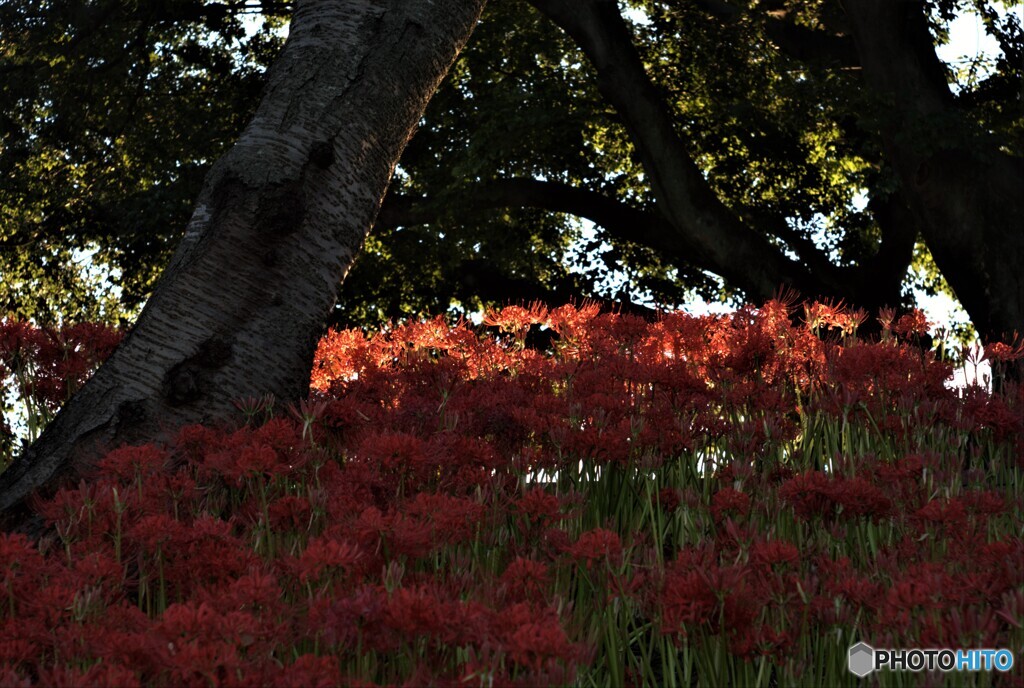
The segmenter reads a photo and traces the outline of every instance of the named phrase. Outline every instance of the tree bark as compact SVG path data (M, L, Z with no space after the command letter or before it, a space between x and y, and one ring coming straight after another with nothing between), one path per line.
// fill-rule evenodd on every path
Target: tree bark
M334 304L337 290L371 227L399 157L431 97L475 26L485 0L300 0L282 53L272 68L258 111L233 148L211 168L179 248L138 320L123 343L29 449L0 477L0 507L10 528L26 518L26 496L86 474L103 451L123 443L158 440L184 424L220 422L234 414L236 400L266 394L289 400L306 394L313 351L324 320Z
M850 0L843 4L851 25L867 83L875 93L879 109L887 113L881 131L887 153L899 176L903 192L933 258L984 339L999 339L1016 331L1024 333L1024 166L1024 160L1001 151L1000 142L967 121L957 107L928 31L923 3L886 0Z

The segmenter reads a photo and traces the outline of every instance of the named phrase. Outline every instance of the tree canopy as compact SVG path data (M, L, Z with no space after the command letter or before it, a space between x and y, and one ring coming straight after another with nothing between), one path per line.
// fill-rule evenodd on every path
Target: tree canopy
M181 235L206 170L235 139L257 105L266 67L280 49L280 37L268 29L283 22L281 14L267 16L265 29L248 36L243 22L252 10L243 3L165 2L127 3L117 0L82 3L43 3L17 0L0 5L0 171L5 181L0 191L0 311L45 322L60 318L114 319L135 309L148 293ZM86 269L88 253L96 270ZM113 272L110 286L101 279Z
M951 105L910 121L865 64L865 45L856 45L854 20L834 1L736 0L593 2L569 12L564 2L501 0L490 4L469 45L433 99L403 158L373 233L343 286L334 322L356 324L538 298L555 304L584 296L676 306L695 293L709 299L762 300L782 279L811 296L836 297L871 308L910 304L908 267L918 266L927 289L947 289L933 261L907 181L895 164L891 135L923 149L988 147L1020 163L1024 122L1019 100L1024 50L1020 21L1000 0L941 0L912 5L927 24L927 45L913 45L938 68ZM258 101L265 68L277 54L288 5L169 0L134 4L105 0L69 7L17 0L0 6L0 166L7 182L0 191L0 310L44 321L62 317L118 318L142 303L179 237L206 170L234 139ZM951 70L933 56L956 13L977 10L1002 51L993 63ZM100 269L112 270L117 293L102 287L96 272L82 268L86 250ZM902 34L910 45L921 38L911 25Z

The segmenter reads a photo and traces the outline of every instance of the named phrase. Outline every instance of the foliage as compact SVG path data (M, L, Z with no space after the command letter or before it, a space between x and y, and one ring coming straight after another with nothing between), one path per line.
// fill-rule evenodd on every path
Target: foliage
M431 199L428 204L440 214L429 223L376 232L345 281L333 321L346 324L368 324L447 311L453 304L470 313L483 306L546 295L544 289L559 289L569 295L594 294L593 283L571 276L566 263L571 243L580 236L573 219L528 208L477 209L466 196L464 186L514 176L600 183L601 173L589 166L583 153L592 119L603 107L580 56L571 70L560 67L564 57L577 52L570 38L522 2L491 3L468 45L430 103L422 124L403 155L392 191ZM541 287L532 293L485 294L487 281L501 282L504 277Z
M269 15L264 29L247 38L242 13L228 12L226 5L184 0L132 3L112 0L84 3L41 3L29 0L11 0L0 5L0 169L4 180L0 202L0 313L44 323L100 318L111 323L136 308L152 286L186 222L208 166L232 143L257 105L265 70L281 40L270 28L281 21ZM104 285L101 278L110 276L113 284Z
M237 428L187 427L170 444L118 448L99 462L99 476L36 504L53 532L35 544L20 535L0 535L0 573L6 598L0 606L0 683L80 685L539 685L838 685L847 680L845 649L861 638L879 647L1021 647L1024 613L1022 453L1024 394L1012 384L993 397L977 385L958 391L944 385L952 366L913 343L928 325L919 313L897 319L883 313L881 341L858 341L854 335L864 316L823 304L807 305L802 326L792 324L787 304L776 302L727 316L666 315L655 323L582 307L510 307L489 315L486 332L436 319L385 328L369 337L359 330L333 331L319 343L309 399L283 413L268 399L239 402L247 424ZM524 346L539 326L557 334L546 353ZM995 363L1020 357L1021 350L994 344L985 352ZM916 685L909 675L883 674L880 685ZM964 675L962 685L988 685L989 675Z
M77 6L16 0L0 6L0 170L8 181L0 193L0 312L44 322L129 317L146 297L184 224L207 168L236 136L257 102L265 68L275 56L288 5L169 0L134 4L108 0ZM572 215L516 205L501 209L479 203L474 191L482 184L511 177L559 181L647 211L656 207L649 180L618 114L598 92L595 70L569 37L522 0L491 3L469 46L433 100L400 165L393 191L418 200L431 219L378 230L346 280L333 323L362 324L538 298L561 303L576 297L644 298L665 305L684 303L691 294L741 303L743 295L685 259L597 227L589 234ZM883 236L875 208L852 202L865 197L881 203L900 190L877 133L888 109L865 89L859 69L814 48L844 38L835 3L633 1L620 4L631 13L634 42L696 164L720 199L746 223L792 249L796 237L819 244L839 266L871 264ZM955 14L976 6L1003 51L993 63L951 72L958 106L979 131L998 138L1002 151L1019 155L1024 121L1017 103L1023 37L1012 13L997 13L998 2L941 0L928 4L937 45ZM949 291L920 250L914 259L924 287ZM813 33L795 51L778 39L778 22ZM250 36L245 27L248 10L263 12L268 25ZM920 135L946 140L955 134L940 122ZM775 236L779 221L790 228L792 236ZM103 286L109 274L116 289Z

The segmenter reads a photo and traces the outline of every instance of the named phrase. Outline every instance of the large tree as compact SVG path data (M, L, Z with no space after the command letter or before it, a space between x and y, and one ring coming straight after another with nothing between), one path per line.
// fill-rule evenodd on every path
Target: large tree
M273 66L257 111L237 141L207 174L179 247L135 325L114 354L60 412L37 442L0 476L0 510L10 511L36 488L86 472L99 451L119 443L153 439L181 424L213 421L230 415L237 400L266 393L293 400L306 393L313 353L323 320L335 301L336 291L371 227L394 168L429 99L476 24L484 0L303 0L295 9L285 47Z
M467 53L466 66L438 97L449 99L447 111L427 111L442 122L461 116L475 122L473 135L509 152L502 157L477 141L452 146L456 127L422 142L429 165L469 172L439 180L416 168L402 193L393 193L382 212L377 234L385 252L403 244L385 230L431 225L416 235L421 245L441 227L447 240L462 223L446 205L457 198L459 215L529 207L587 218L598 224L623 265L637 270L639 285L662 297L671 268L689 285L711 272L751 301L764 300L784 283L809 296L840 297L859 306L906 305L907 268L929 250L980 332L988 339L1024 329L1019 272L1024 222L1020 202L1023 118L1018 104L1024 39L1014 14L999 15L991 3L975 2L1003 53L983 78L958 80L935 54L948 21L968 2L880 2L637 2L648 22L632 25L613 0L534 0L530 3L573 41L553 48L534 38L539 67L503 64L513 47L478 55L475 43ZM504 127L475 102L504 89L479 83L491 77L540 103ZM585 133L567 137L580 155L574 160L545 133L537 133L537 148L523 152L521 120L548 123L562 117ZM535 72L546 68L561 90L575 95L562 106ZM509 17L481 30L511 34ZM857 195L868 201L862 210L853 206ZM553 166L550 150L564 151ZM509 223L524 237L523 222Z
M346 287L335 317L370 319L512 298L559 298L600 293L600 274L568 270L581 229L570 218L588 218L598 227L591 248L662 302L679 301L689 287L714 291L708 275L720 276L727 289L757 302L790 285L808 296L840 297L869 308L898 303L916 247L927 247L984 336L1024 329L1022 286L1021 113L1017 101L1024 40L1018 20L976 0L1003 55L983 79L958 84L934 53L946 23L966 2L672 0L540 0L495 2L470 48L423 111L474 22L478 4L423 2L312 2L298 6L287 45L268 78L264 101L238 143L207 175L181 245L126 343L32 449L0 481L8 505L68 466L71 455L86 462L94 446L157 436L167 426L225 416L236 398L266 391L292 398L304 393L311 347L334 293L370 227L398 156L415 124L421 124L382 207L369 248ZM46 97L25 97L19 131L46 131L61 114L46 112ZM243 5L180 1L157 5L173 19L174 9L228 16ZM41 210L33 221L5 225L14 245L30 230L45 233L61 220ZM41 137L29 133L21 140L30 160ZM381 155L360 158L365 142Z
M937 0L897 3L899 10L861 18L865 26L888 26L895 45L858 42L855 15L871 8L861 3L722 0L558 3L505 0L491 5L474 39L427 109L367 247L345 284L333 320L353 324L513 300L649 294L658 304L679 304L695 291L708 298L762 299L781 284L867 306L909 305L907 265L928 269L926 289L941 285L929 249L984 332L1013 329L1010 309L1012 285L975 244L942 249L941 227L972 238L980 225L997 234L1018 220L1005 205L984 198L1014 184L1019 159L1024 123L1018 101L1023 41L1015 15L996 12L1002 0ZM220 155L276 48L272 32L245 36L244 12L287 13L286 4L171 0L130 7L115 0L96 0L85 13L14 0L0 9L4 41L10 124L0 156L16 183L0 189L0 236L17 249L3 255L0 300L22 315L88 311L88 289L74 287L73 247L97 246L96 260L115 266L127 305L143 300L199 188L199 169ZM934 56L952 16L971 7L978 7L1002 54L979 72L968 63L956 75ZM978 207L958 209L976 228L924 206L904 163L908 147L937 160L969 154L981 169L932 164L952 174L941 189L932 177L928 195L947 203L971 196ZM920 105L928 100L882 83L918 67L931 75L925 83L941 106L910 110L893 98ZM917 62L895 60L894 48L912 52ZM970 270L947 256L977 256ZM577 222L580 216L597 224L588 236ZM628 276L628 284L608 282L611 271ZM63 277L47 290L47 275ZM997 236L986 245L1011 246ZM98 39L95 23L110 27Z

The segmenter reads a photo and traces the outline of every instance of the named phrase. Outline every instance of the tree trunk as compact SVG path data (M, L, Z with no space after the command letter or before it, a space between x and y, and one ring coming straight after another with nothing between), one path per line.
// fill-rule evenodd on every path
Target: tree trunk
M984 340L999 339L1024 330L1024 160L1003 152L1000 141L967 120L957 107L946 80L944 67L935 54L922 3L887 0L851 0L843 5L850 22L867 82L877 96L878 105L886 114L881 131L886 150L899 176L902 190L937 264Z
M299 0L282 54L271 70L259 109L235 146L210 170L181 244L135 326L113 355L69 402L36 442L0 478L0 507L10 528L26 517L25 498L36 490L85 475L103 451L123 443L157 440L184 424L217 422L233 415L236 400L267 394L290 400L306 394L314 346L340 285L371 227L397 161L430 99L474 27L485 0Z

